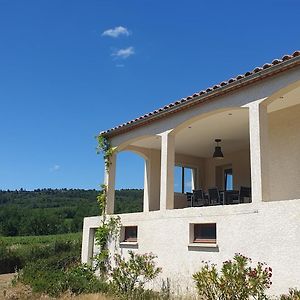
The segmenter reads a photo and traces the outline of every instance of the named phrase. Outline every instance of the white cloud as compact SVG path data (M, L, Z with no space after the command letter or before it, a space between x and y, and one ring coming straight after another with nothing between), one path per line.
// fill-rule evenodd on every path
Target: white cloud
M122 49L119 49L113 52L112 55L113 56L117 58L125 59L135 54L135 51L133 47L131 45L130 47Z
M116 27L112 29L105 30L102 34L102 36L107 36L111 37L116 38L122 35L129 36L130 34L130 33L127 28L122 26L117 26L119 27Z
M61 165L56 164L54 165L50 168L51 173L52 172L56 172L59 171L61 167L59 166Z

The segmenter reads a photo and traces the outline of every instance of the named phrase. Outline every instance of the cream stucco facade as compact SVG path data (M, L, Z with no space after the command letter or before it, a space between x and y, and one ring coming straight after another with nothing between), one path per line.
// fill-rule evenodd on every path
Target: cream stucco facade
M201 262L209 260L219 265L239 252L250 257L255 261L263 261L273 267L273 284L270 292L274 294L285 292L291 287L299 287L300 263L297 258L300 246L300 65L299 55L291 59L288 66L287 61L273 67L276 72L267 76L263 73L253 76L251 84L242 78L236 84L236 89L222 92L216 92L209 101L201 101L201 96L197 103L167 115L137 126L128 126L121 132L107 134L117 151L105 179L108 186L108 213L114 214L114 191L117 154L122 151L131 151L143 157L145 161L144 192L144 209L142 213L120 214L122 226L138 226L137 244L117 245L118 249L126 256L129 249L140 253L153 252L158 256L158 264L163 270L161 277L155 284L157 288L163 279L169 278L175 291L184 293L186 289L193 291L191 275L201 267ZM174 169L175 165L193 168L193 188L205 190L217 186L220 190L224 189L223 174L224 167L232 169L233 177L233 188L238 190L242 187L251 187L252 192L251 203L198 207L188 207L186 195L182 193L174 193ZM93 239L94 231L100 223L100 217L91 217L84 219L82 257L82 262L90 262L95 250ZM205 224L216 223L216 242L212 244L198 244L193 242L192 233L193 224ZM223 160L215 160L212 156L215 138L222 138Z

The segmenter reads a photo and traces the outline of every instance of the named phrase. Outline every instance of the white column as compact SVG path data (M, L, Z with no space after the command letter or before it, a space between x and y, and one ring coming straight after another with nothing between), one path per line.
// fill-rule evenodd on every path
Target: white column
M269 181L268 158L268 148L269 144L268 137L269 133L268 126L268 120L267 107L262 103L257 102L249 104L249 118L250 140L251 173L252 193L252 202L269 201Z
M159 150L150 149L146 159L145 160L144 183L144 207L143 211L146 212L152 211L159 210L160 206L160 175L161 171L160 162L161 155Z
M145 159L144 179L144 192L143 207L143 211L145 212L149 212L150 208L149 206L150 202L151 192L150 194L151 188L151 162L148 157L148 159Z
M175 153L175 138L171 131L167 131L161 134L161 171L160 194L160 210L170 209L174 209L174 175Z
M115 184L116 164L116 154L114 153L111 158L111 163L108 171L105 169L104 181L106 186L107 186L107 214L114 214L114 210L115 192Z

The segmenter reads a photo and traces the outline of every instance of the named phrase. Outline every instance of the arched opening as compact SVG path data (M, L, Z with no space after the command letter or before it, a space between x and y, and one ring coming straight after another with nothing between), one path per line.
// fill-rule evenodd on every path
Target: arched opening
M160 188L161 160L161 141L160 136L145 136L120 145L122 146L117 148L122 150L117 153L117 162L115 204L115 213L128 212L154 211L160 209Z
M125 149L132 151L139 154L143 156L145 161L144 176L144 211L155 211L160 209L160 189L161 167L161 137L157 135L153 136L144 137L134 141L127 145ZM133 176L137 176L134 173Z
M115 192L115 205L114 212L118 214L121 213L126 213L139 212L143 211L144 187L144 180L145 158L138 154L131 151L122 151L117 154L117 160Z
M239 190L244 189L251 190L250 146L249 129L249 109L240 107L217 111L206 116L200 116L185 124L180 126L174 130L175 136L175 156L174 179L174 208L182 208L190 206L202 206L246 203L251 202L251 197L250 193L241 199ZM217 149L223 156L216 154L214 158L215 147L222 147ZM221 139L217 146L216 139Z

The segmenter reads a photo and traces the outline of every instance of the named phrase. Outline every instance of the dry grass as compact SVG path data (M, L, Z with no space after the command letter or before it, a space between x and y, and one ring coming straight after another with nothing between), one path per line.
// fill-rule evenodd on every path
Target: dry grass
M0 276L0 300L115 300L117 299L101 294L87 294L76 296L70 295L72 294L66 293L58 298L48 297L50 296L39 294L33 293L30 287L18 283L15 287L11 285L11 281L15 274L4 274ZM189 296L185 295L187 296L181 297L172 296L172 299L177 300L195 300L200 298L193 296Z
M113 298L108 297L101 294L89 294L77 296L72 296L71 294L67 293L62 296L58 298L54 298L44 295L33 293L30 287L20 284L12 287L11 282L15 274L2 274L0 277L0 300L37 300L41 299L46 300L55 300L53 299L62 300L113 300Z
M71 299L82 300L112 300L114 299L100 294L87 294L85 295L78 296L74 298ZM67 298L65 299L69 299L71 298ZM64 299L63 297L62 299Z

